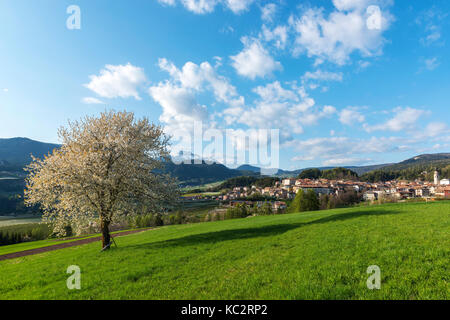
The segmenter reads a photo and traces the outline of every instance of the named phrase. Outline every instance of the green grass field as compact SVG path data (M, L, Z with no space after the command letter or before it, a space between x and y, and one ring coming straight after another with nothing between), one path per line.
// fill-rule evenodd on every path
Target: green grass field
M0 262L0 299L448 299L450 274L450 202L393 204L284 215L279 215L166 227L117 238L118 247L103 253L99 252L100 242ZM81 269L81 290L68 290L66 286L66 270L69 265L78 265ZM381 290L367 290L366 281L369 276L366 271L370 265L378 265L381 270Z

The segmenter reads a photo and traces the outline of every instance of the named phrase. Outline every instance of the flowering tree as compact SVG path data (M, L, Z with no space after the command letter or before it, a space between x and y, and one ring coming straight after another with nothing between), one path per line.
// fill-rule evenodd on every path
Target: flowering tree
M70 225L77 234L94 219L98 219L101 228L103 248L110 243L109 225L127 214L135 212L138 207L144 204L152 210L156 211L177 200L178 191L176 181L162 172L163 162L168 159L168 138L160 127L150 123L147 118L136 120L133 113L121 112L104 112L98 117L86 117L80 121L70 122L68 126L59 129L58 135L62 142L61 148L55 150L43 159L33 158L33 162L26 168L29 173L26 181L25 200L27 205L39 204L44 212L43 217L44 222L53 224L57 234L64 235L66 226Z

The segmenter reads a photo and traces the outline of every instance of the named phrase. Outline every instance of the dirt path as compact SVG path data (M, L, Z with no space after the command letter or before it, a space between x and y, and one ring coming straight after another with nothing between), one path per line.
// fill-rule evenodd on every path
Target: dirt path
M0 255L0 261L10 259L21 257L38 254L65 248L86 244L102 240L101 239L101 236L85 239L59 244L52 245L50 246L32 249L8 254ZM148 229L143 229L127 231L122 232L111 235L113 237L118 237L145 231L152 229L153 228L146 228Z

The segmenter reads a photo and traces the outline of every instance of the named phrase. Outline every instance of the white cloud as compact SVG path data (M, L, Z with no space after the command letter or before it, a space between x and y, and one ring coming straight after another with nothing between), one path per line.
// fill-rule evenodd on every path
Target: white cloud
M274 60L267 50L262 45L258 39L250 39L244 36L241 40L244 45L244 50L235 56L231 56L233 66L238 74L253 79L259 77L263 78L268 75L272 74L276 70L281 70L282 68L280 62Z
M420 13L415 22L419 26L423 28L422 36L420 39L421 44L425 46L429 46L435 44L442 44L444 41L438 41L442 39L442 22L447 18L448 14L442 12L434 6Z
M423 62L425 63L425 68L430 71L434 70L435 69L439 66L439 63L437 57L435 57L433 58L427 59Z
M279 49L285 49L288 38L288 28L285 26L278 26L271 30L265 25L263 25L262 30L262 34L261 32L260 38L268 42L272 42L273 41L276 48Z
M150 95L156 102L160 104L163 110L159 120L166 124L166 131L170 133L177 131L191 131L195 121L205 121L208 117L208 112L206 106L199 104L193 92L186 88L179 87L169 82L160 83L156 86L152 86L149 90Z
M314 157L310 156L297 156L292 158L291 157L291 161L309 161L314 160Z
M232 11L237 14L242 12L248 10L250 6L254 1L255 0L226 0L225 3L228 8Z
M241 13L249 9L254 0L180 0L181 4L188 10L194 13L199 14L205 14L213 12L218 4L221 4L236 14ZM158 0L161 4L166 5L173 6L176 4L176 0Z
M348 165L346 166L354 165L358 165L367 164L371 162L372 162L372 160L367 158L336 158L334 159L329 159L322 162L322 165L327 166L339 166Z
M96 98L92 97L86 97L82 99L82 102L86 104L105 104L104 102Z
M302 78L302 80L306 81L310 80L323 81L334 81L341 82L343 79L343 75L341 72L337 73L324 71L320 70L316 70L315 72L306 72Z
M158 0L158 2L164 5L174 6L176 2L174 1L176 0Z
M266 22L270 22L272 21L277 10L277 5L273 3L269 3L262 7L261 8L261 19Z
M370 66L371 64L370 62L362 60L360 60L359 62L358 60L359 69L361 70L366 68Z
M288 142L284 145L301 153L295 159L299 160L310 159L317 160L322 160L322 164L326 166L353 165L359 165L371 162L374 156L378 154L380 163L385 162L384 157L385 153L417 152L417 153L433 151L432 146L436 146L445 151L446 142L450 142L450 129L447 124L440 122L435 122L427 125L424 130L417 130L405 136L377 137L364 138L348 137L321 137L304 140L295 139Z
M223 113L224 118L228 124L242 124L252 128L280 129L280 138L283 142L292 139L292 134L300 134L304 132L304 126L311 126L316 124L320 119L332 116L337 110L332 106L315 107L315 101L306 94L304 87L298 87L295 83L289 88L283 88L279 82L275 81L264 86L260 86L253 89L259 96L252 107L227 108Z
M314 138L306 140L292 140L287 145L303 153L301 156L313 157L315 159L323 159L328 160L339 159L343 159L347 160L356 158L361 159L360 157L355 157L355 155L376 154L383 154L387 152L399 152L407 149L398 145L402 144L407 145L415 144L417 140L409 141L403 138L394 137L382 138L372 137L368 139L363 139L344 137L327 137L325 138Z
M181 0L186 9L197 14L203 14L212 12L218 2L217 0Z
M368 7L370 1L366 0L334 0L332 1L335 7L340 11L357 10L361 10Z
M318 83L325 82L329 82L333 81L340 82L343 80L343 75L340 71L339 73L323 71L324 70L317 70L314 72L307 72L303 75L301 79L303 85L308 87L310 89L314 90L321 87L322 92L328 91L328 87L324 86L320 87L322 86Z
M287 90L282 87L279 81L275 81L275 82L267 84L266 86L258 86L252 90L259 95L263 101L271 102L276 101L289 101L289 100L297 102L299 98L298 94L291 90Z
M8 88L3 88L2 91L6 93L10 91L9 90Z
M393 110L395 116L384 123L372 126L364 123L364 127L367 132L380 131L391 131L398 132L404 130L411 130L415 128L415 125L419 118L426 113L424 110L416 109L408 107L404 108L398 107Z
M162 70L168 71L173 80L178 82L181 87L198 91L202 91L208 88L212 90L217 101L233 105L242 105L244 102L244 98L238 95L236 88L230 84L229 80L224 77L217 74L216 69L207 62L204 62L199 65L192 62L186 62L180 71L174 64L164 59L159 59L159 65ZM217 67L220 67L220 59L217 57L218 62Z
M384 31L388 29L389 25L393 18L388 11L378 10L366 10L369 6L380 2L375 0L334 0L333 3L337 8L326 17L323 8L312 8L308 9L299 17L292 16L289 20L296 33L295 46L293 51L294 55L298 55L304 52L310 57L316 58L316 65L328 60L341 66L348 63L350 55L354 52L358 52L363 56L368 57L380 54L383 45L385 41L382 35ZM371 9L380 8L371 6Z
M159 120L164 123L168 132L182 131L191 132L195 121L202 121L205 125L209 125L210 115L206 106L197 102L197 94L210 91L214 95L215 101L220 102L232 107L241 107L244 103L244 98L238 95L236 88L224 77L218 74L216 69L220 66L220 58L216 57L217 62L216 67L212 67L208 62L204 62L198 65L192 62L188 62L180 69L166 59L159 59L159 67L163 70L168 72L170 76L169 80L161 82L157 85L150 87L149 94L155 101L161 105L163 112Z
M361 123L365 121L365 117L354 107L348 107L343 110L340 113L339 121L344 124L347 125L352 125L356 123Z
M132 65L129 63L125 65L106 65L105 68L100 71L100 75L93 75L89 76L91 81L83 86L91 90L101 97L106 98L119 98L117 97L126 98L133 97L137 100L141 100L137 90L142 85L147 81L143 69Z
M428 124L424 131L422 135L425 137L437 137L450 134L450 129L447 124L440 122L433 122L429 124Z

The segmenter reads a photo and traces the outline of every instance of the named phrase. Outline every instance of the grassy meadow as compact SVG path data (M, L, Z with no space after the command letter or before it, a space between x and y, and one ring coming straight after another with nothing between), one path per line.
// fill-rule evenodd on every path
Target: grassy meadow
M262 216L242 219L184 225L168 226L115 239L119 247L100 254L100 242L0 262L0 299L448 299L450 275L450 201L446 202L391 204L282 215ZM66 286L66 268L72 264L81 267L81 290L68 290ZM373 264L381 268L381 290L369 290L365 284L369 276L365 271Z

